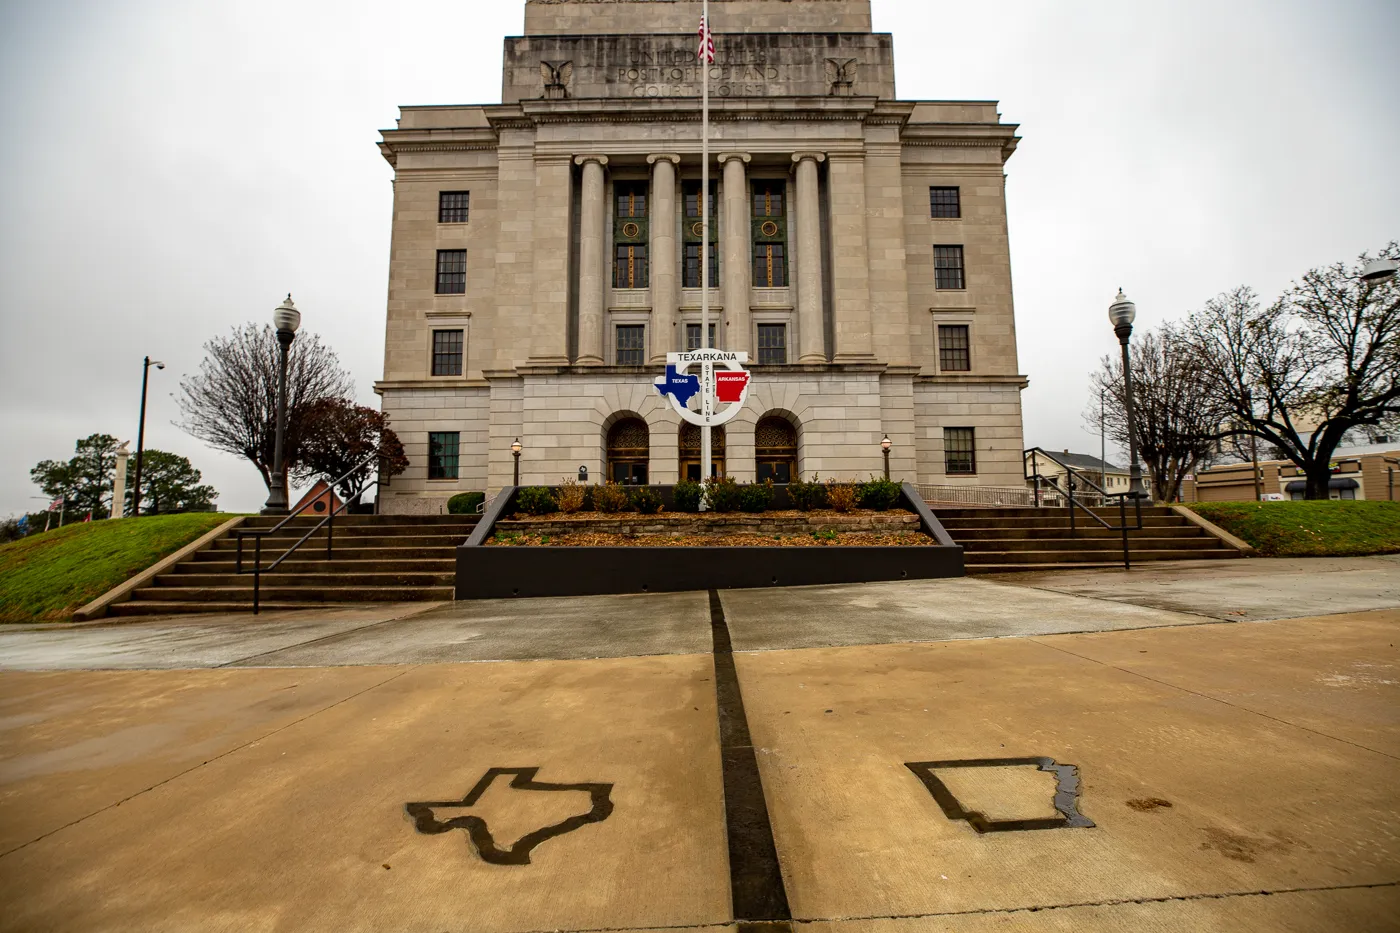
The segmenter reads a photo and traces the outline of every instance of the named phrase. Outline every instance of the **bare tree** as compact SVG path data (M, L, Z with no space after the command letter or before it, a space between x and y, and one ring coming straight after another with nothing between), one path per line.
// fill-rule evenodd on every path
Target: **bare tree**
M1210 380L1202 376L1198 354L1179 329L1167 324L1158 330L1145 331L1135 338L1131 356L1138 449L1149 475L1152 489L1162 501L1176 501L1184 478L1214 451L1221 409L1213 393ZM1091 403L1084 416L1096 429L1102 417L1106 432L1120 448L1128 448L1128 429L1121 358L1104 356L1100 370L1091 377Z
M305 468L331 482L344 477L337 491L344 500L357 502L367 479L376 471L381 484L406 470L408 462L402 443L388 425L388 419L382 412L339 399L325 399L307 408L301 424L301 460ZM364 465L364 461L377 452L379 456L374 463Z
M271 491L278 377L278 345L274 329L269 325L246 324L226 337L212 338L205 346L207 355L198 373L182 378L179 405L184 419L178 426L213 447L245 458L257 468L265 484ZM329 398L348 399L354 388L349 374L341 368L337 355L315 335L302 333L291 346L288 361L288 415L285 451L288 478L305 478L309 474L300 461L300 429L305 412L318 401Z
M1240 434L1257 437L1292 461L1306 477L1306 499L1327 499L1333 452L1351 428L1392 423L1400 412L1400 288L1393 279L1378 284L1361 280L1359 270L1369 257L1363 255L1354 267L1341 263L1310 271L1271 306L1262 307L1251 289L1242 287L1213 299L1188 322L1200 355L1202 372L1209 376L1215 393ZM1387 257L1400 257L1400 244L1392 242L1380 254Z

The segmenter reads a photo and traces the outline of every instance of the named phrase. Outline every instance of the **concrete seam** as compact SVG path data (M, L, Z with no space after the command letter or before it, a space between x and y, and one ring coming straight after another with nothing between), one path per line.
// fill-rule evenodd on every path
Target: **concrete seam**
M429 606L406 612L388 619L383 619L363 625L310 639L304 642L292 644L214 665L212 669L227 668L253 659L272 655L343 636L361 632L370 628L410 618L438 608L440 604L434 604ZM325 665L329 666L347 666L345 665Z
M302 723L326 711L358 697L408 673L412 669L406 669L372 685L307 714L302 717L181 771L114 802L1 853L0 860L31 845L145 794L216 761L263 741L279 733Z
M1005 586L1013 586L1074 598L1108 602L1116 604L1198 617L1222 623L1237 623L1247 620L1235 618L1222 618L1196 611L1177 609L1168 609L1158 606L1144 605L1126 598L1121 599L1102 596L1072 593L1047 587L1009 581L986 581ZM1271 619L1259 619L1247 621L1278 621Z
M1204 693L1197 691L1071 651L1065 648L1040 642L1038 637L1030 639L1037 644L1094 663L1173 689L1225 705L1238 710L1267 719L1274 722L1349 745L1358 749L1374 753L1393 760L1400 761L1400 757L1342 738L1283 719Z

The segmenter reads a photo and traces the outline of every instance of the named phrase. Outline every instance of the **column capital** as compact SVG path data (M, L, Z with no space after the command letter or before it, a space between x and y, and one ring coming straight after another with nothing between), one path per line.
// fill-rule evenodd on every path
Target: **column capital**
M607 155L593 154L575 155L574 160L575 164L582 165L590 161L595 162L602 166L606 166L609 161Z
M826 160L826 154L822 152L810 151L800 151L792 154L791 158L794 163L800 163L805 160L809 159L819 163Z
M740 160L746 164L751 161L751 154L742 152L722 152L717 155L717 160L721 165L730 160Z
M674 164L678 164L681 160L680 155L671 153L659 153L646 156L648 164L654 164L660 161L668 161Z

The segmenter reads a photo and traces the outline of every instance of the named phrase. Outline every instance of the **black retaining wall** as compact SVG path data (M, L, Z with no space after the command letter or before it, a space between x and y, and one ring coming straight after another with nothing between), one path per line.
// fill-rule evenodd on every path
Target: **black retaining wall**
M920 515L922 530L939 542L933 546L911 547L549 547L483 547L498 520L513 514L517 487L505 487L486 507L481 520L468 541L457 550L455 599L463 599L616 594L960 577L964 575L963 549L955 544L911 484L905 483L900 504ZM672 486L654 486L666 503L672 503ZM775 487L775 506L787 504L786 489Z

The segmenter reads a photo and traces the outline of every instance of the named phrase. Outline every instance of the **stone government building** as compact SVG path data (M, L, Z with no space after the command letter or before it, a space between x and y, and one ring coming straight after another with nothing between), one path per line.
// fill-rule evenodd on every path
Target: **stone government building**
M704 345L748 352L754 381L744 412L716 433L712 469L740 479L861 478L882 472L881 438L892 439L891 476L926 484L1022 485L1020 392L1028 384L1017 365L1003 167L1019 140L991 102L901 101L895 96L892 36L872 33L869 0L710 0L718 60L711 68L711 340L700 334L700 67L695 56L700 0L526 0L524 36L505 38L501 104L407 107L379 145L395 173L384 379L375 387L412 464L381 493L382 512L438 512L457 491L498 489L512 480L511 442L520 438L522 483L557 483L586 465L590 479L661 483L701 475L698 432L683 424L651 384L668 352Z

